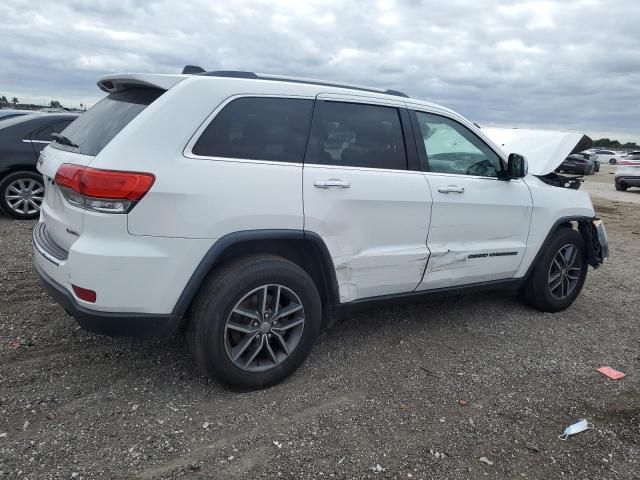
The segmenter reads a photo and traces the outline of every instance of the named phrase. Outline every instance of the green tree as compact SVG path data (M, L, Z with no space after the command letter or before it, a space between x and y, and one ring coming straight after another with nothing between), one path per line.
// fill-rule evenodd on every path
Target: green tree
M50 103L50 107L53 108L62 108L62 106L60 102L56 100L52 100Z
M11 101L14 105L15 107L19 102L18 98L14 96Z
M8 104L8 101L6 96L1 96L0 99L0 105L4 105Z

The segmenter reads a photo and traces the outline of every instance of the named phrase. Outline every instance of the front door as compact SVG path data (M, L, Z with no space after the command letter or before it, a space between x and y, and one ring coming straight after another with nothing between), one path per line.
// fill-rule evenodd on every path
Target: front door
M433 207L428 242L431 254L423 280L417 290L422 290L463 285L511 278L517 270L522 260L526 247L532 211L532 199L528 188L522 179L507 181L498 179L498 174L504 167L499 155L480 138L464 125L450 118L430 113L414 112L413 117L425 177L429 183L433 197Z
M336 270L342 303L361 298L413 291L420 282L428 257L426 242L431 210L431 195L426 177L417 168L409 169L407 157L407 144L412 149L415 158L415 145L406 132L412 127L401 119L409 116L401 106L365 103L358 97L350 99L319 98L316 105L303 173L303 189L305 230L321 235L329 250Z

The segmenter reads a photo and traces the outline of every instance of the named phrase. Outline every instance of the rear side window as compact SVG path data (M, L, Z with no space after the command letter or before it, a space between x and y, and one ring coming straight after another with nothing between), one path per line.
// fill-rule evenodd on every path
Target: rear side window
M247 97L234 100L227 105L222 110L205 129L191 151L196 155L203 156L302 163L307 140L313 106L313 100L300 99Z
M53 141L51 145L57 148L87 155L95 156L129 123L164 92L163 90L148 88L133 88L113 93L104 98L94 106L75 120L63 133L72 143L76 144L79 148L71 147Z
M31 135L31 139L33 140L50 142L52 140L51 135L53 133L61 133L71 122L71 120L65 120L50 124Z
M407 170L407 162L404 142L399 113L396 108L352 103L332 102L319 102L314 120L305 162L313 164Z

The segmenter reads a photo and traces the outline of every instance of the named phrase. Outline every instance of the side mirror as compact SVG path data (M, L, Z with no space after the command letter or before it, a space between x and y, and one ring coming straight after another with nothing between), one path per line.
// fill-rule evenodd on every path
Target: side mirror
M527 161L525 157L519 154L511 153L508 158L507 175L509 179L515 179L522 178L526 176L528 171L528 166Z

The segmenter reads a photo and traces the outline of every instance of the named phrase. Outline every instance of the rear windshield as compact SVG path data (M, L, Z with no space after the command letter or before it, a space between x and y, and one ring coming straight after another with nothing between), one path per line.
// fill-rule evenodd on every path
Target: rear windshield
M62 134L78 147L67 146L56 141L50 144L55 148L93 156L97 155L123 128L164 92L163 90L148 88L133 88L110 94L75 120Z

